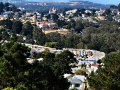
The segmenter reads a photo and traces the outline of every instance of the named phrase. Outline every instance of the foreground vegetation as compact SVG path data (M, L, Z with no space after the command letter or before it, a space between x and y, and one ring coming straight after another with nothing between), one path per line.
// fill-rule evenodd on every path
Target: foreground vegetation
M55 56L55 54L51 53L47 50L42 53L36 54L32 57L35 59L33 63L31 64L28 63L26 58L30 56L29 55L30 49L25 46L13 41L9 42L4 44L5 45L0 45L0 89L6 88L8 87L13 88L17 90L68 90L69 84L67 80L63 77L64 73L70 73L71 71L71 66L69 66L70 63L75 62L76 62L76 59L75 59L73 54L68 51L65 51ZM43 58L43 61L38 62L37 59L39 58Z
M90 76L88 78L89 84L93 90L119 90L120 88L120 53L114 53L107 55L103 60L103 61L105 65L103 66L99 66L99 68L97 72L95 73L92 72Z

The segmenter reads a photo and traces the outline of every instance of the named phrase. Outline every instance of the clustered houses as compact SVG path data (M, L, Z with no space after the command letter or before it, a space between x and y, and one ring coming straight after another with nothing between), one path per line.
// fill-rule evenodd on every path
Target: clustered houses
M18 12L12 11L12 7L13 8L15 7L12 5L7 6L9 7L9 11L8 11L5 9L3 9L4 12L0 14L0 20L5 20L11 17L12 15L14 20L15 19L19 18L19 17L21 13L21 11L25 10L25 9L20 7L16 9L22 10Z
M96 16L102 16L105 12L105 10L100 9L101 10L94 12L98 15Z
M76 21L79 20L83 20L84 22L84 20L95 24L99 24L98 21L101 20L106 20L104 13L105 13L105 10L101 9L100 10L96 10L95 9L94 14L93 16L93 11L91 10L87 10L81 11L77 9L69 10L63 13L57 13L57 9L54 8L50 9L48 14L42 15L41 13L37 12L27 12L24 14L23 14L20 16L18 12L14 13L13 17L14 18L10 20L17 19L19 16L19 20L20 20L24 23L26 23L28 21L32 23L34 25L36 25L46 34L53 32L57 32L61 34L68 34L71 32L64 27L65 28L59 28L57 24L53 21L52 14L56 14L58 15L58 19L61 20L68 22L72 20L72 19ZM115 21L120 22L120 16L119 18L120 12L118 9L111 9L111 11L112 17ZM9 14L13 14L13 12L12 11L5 11L4 13L0 15L0 20L8 19L7 18L11 15ZM23 8L18 8L22 11L26 9ZM48 19L47 16L49 15L50 15ZM78 15L75 14L77 13Z
M78 20L87 20L88 22L97 23L98 20L105 20L105 16L102 15L105 13L105 10L99 9L101 10L95 11L95 16L92 15L92 11L90 10L85 10L84 13L77 10L78 9L74 9L72 10L66 11L64 16L63 13L58 14L59 16L59 18L60 20L71 21L71 19L74 19L75 21ZM79 15L77 16L75 16L76 12L78 14L79 12Z
M64 74L64 78L67 78L68 80L69 83L70 81L70 85L69 89L71 90L72 89L82 90L86 87L88 87L88 83L85 75L77 75L76 72L77 70L81 70L86 72L87 76L88 74L89 76L92 71L95 72L96 72L96 71L98 68L99 64L97 62L103 58L105 57L105 53L103 52L98 51L94 50L81 49L65 48L61 49L63 50L58 50L55 48L46 47L38 45L34 45L23 43L24 44L30 48L31 48L30 55L29 59L28 57L27 60L29 63L33 63L34 62L34 58L33 60L32 57L34 54L35 53L39 53L45 51L46 49L50 51L52 53L59 54L64 51L67 50L68 50L74 54L76 59L77 59L78 62L76 63L71 63L71 65L76 65L76 67L71 68L73 73L74 74ZM41 58L36 59L39 61L43 61L45 59ZM101 65L104 65L102 62ZM104 68L103 66L102 68Z
M35 3L37 2L31 2L33 3L30 2L25 4L26 5L30 5L43 6L47 6L47 3L45 2L39 2Z
M1 16L0 14L0 20L4 20L8 18L11 13L12 15L13 11L5 11L4 14L3 12Z
M97 21L95 20L105 20L105 15L104 17L105 10L102 9L98 10L95 11L95 16L89 15L93 13L92 10L85 10L84 13L80 11L79 11L76 9L66 11L65 14L61 13L56 13L57 11L57 9L53 8L49 10L49 14L55 14L55 13L59 16L59 20L63 20L70 21L71 18L81 19L85 20L83 19L90 21L88 22L93 22L93 23ZM39 21L50 21L51 17L50 19L46 18L46 16L47 14L43 16L39 13L37 12L33 13L35 12L26 12L26 14L19 18L20 20L21 18L21 21L25 22L29 21L33 24L35 24ZM113 17L113 19L119 22L120 20L119 21L120 17L119 19L120 11L117 9L113 9L111 10ZM11 13L14 13L11 11L5 11L0 17L1 20L8 18ZM19 15L19 13L15 13L13 17L15 19L17 19L17 18ZM82 15L80 16L74 16L75 13L78 13ZM18 8L22 11L26 9L23 8Z
M51 17L49 18L51 19L47 19L46 17L47 15L42 16L41 14L37 12L33 13L27 12L25 16L25 18L26 20L22 20L23 22L27 22L27 20L30 21L33 25L37 25L45 34L47 33L56 32L59 31L57 32L61 31L58 29L58 25L54 22L53 21ZM52 8L54 9L50 9L49 13L51 14L56 13L56 9ZM65 32L66 34L66 31Z
M66 11L67 16L68 15L73 16L73 14L77 12L77 9L73 9L73 10Z
M78 49L74 49L66 48L68 49L64 48L66 49L63 48L63 50L68 50L73 53L74 53L75 57L78 61L78 65L80 65L86 63L89 65L90 64L96 64L98 60L101 60L104 56L105 58L105 53L103 52L98 51L94 50Z
M91 62L90 60L96 61L96 62L101 59L105 56L105 53L103 52L98 51L94 50L91 50L87 49L89 50L83 49L76 49L68 48L64 48L61 50L57 50L56 48L52 48L38 45L34 45L28 44L25 43L25 45L29 47L30 49L31 47L31 53L30 51L31 55L31 57L30 55L31 58L35 51L37 53L42 52L47 49L48 50L52 53L56 53L65 51L66 50L70 51L71 52L75 55L75 58L79 61L83 60L83 61L87 63L88 62L90 61ZM97 63L92 63L95 64Z
M44 30L53 29L57 29L58 27L56 23L52 22L44 21L40 21L42 22L37 22L37 27L38 25L40 29Z
M96 23L96 20L100 20L105 20L105 16L102 15L105 13L105 10L100 9L99 11L95 11L95 15L96 14L93 18L90 14L92 14L92 11L88 10L87 11L86 9L84 14L82 14L82 18L88 20L90 22L94 23L95 22ZM95 20L93 19L97 19ZM90 16L89 17L89 15L90 15Z

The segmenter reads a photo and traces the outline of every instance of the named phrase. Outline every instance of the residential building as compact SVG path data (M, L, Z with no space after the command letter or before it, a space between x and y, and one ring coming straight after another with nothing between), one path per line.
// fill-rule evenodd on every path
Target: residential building
M87 82L86 81L86 77L82 75L75 75L67 80L69 81L67 82L70 82L70 85L69 90L74 89L80 90L84 90L85 86L85 85Z
M56 13L57 10L53 7L53 8L49 10L49 14Z

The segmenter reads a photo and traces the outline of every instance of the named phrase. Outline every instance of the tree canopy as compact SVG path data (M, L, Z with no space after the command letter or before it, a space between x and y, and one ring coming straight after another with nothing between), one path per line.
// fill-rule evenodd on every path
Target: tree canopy
M33 57L34 61L32 64L28 63L27 58L30 54L30 49L27 47L17 42L11 41L9 42L4 44L0 46L0 84L0 89L2 89L7 90L8 88L18 90L56 90L68 90L69 84L67 80L63 77L64 73L71 73L71 67L73 67L69 65L72 63L77 61L76 60L71 52L67 51L62 52L61 54L56 55L53 53L48 52L50 51L45 51L41 53L36 53ZM43 58L43 61L37 61L38 58Z
M119 61L120 57L120 53L118 54L110 54L106 56L103 60L103 61L105 65L101 66L99 66L99 68L97 72L95 73L92 72L90 76L88 77L89 85L90 85L92 89L99 90L119 90L120 88L120 59Z

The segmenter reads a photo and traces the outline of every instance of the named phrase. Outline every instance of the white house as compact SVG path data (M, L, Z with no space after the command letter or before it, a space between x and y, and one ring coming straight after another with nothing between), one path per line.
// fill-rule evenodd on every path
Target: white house
M82 75L74 75L74 76L68 79L68 80L70 83L70 85L69 90L77 88L75 89L79 90L84 90L85 86L86 81L85 83L86 79L86 77Z
M66 11L66 14L73 14L77 12L77 9L73 9L73 10Z

